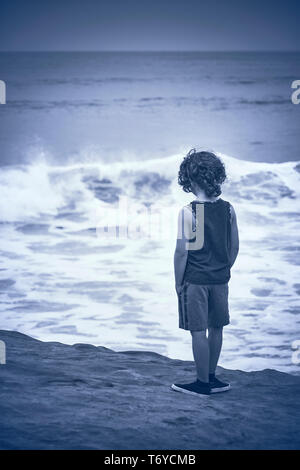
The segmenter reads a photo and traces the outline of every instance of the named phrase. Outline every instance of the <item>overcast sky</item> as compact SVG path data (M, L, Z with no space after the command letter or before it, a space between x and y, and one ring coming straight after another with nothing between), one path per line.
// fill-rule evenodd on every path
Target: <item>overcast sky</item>
M300 50L300 0L150 0L0 0L0 50L223 50Z

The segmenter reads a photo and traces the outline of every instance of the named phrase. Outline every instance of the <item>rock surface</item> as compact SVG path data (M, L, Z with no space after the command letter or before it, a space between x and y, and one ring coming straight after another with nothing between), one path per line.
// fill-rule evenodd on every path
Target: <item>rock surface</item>
M155 353L134 351L115 352L106 348L84 344L66 345L54 342L41 342L17 332L0 330L0 339L6 343L6 365L0 365L1 390L0 417L0 449L298 449L300 439L300 378L273 370L246 372L219 368L218 374L231 382L231 391L206 397L195 397L169 390L172 382L188 382L194 380L194 366L192 362L173 360Z

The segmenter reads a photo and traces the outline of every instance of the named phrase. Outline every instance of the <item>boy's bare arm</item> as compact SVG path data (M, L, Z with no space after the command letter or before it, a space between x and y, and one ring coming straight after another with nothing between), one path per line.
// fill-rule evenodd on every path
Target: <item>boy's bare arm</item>
M237 257L239 250L239 238L237 220L235 211L232 205L231 204L230 210L231 208L231 237L230 258L230 266L232 267Z
M186 265L188 253L188 239L191 238L192 217L192 213L188 208L184 207L180 212L178 218L178 226L177 241L174 256L175 287L178 294L183 283L184 276Z

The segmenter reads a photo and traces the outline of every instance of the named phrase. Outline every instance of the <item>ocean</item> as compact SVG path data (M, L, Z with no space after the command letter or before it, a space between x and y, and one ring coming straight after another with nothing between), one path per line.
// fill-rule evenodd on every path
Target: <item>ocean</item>
M0 53L0 79L7 83L7 105L0 107L0 133L1 149L0 164L12 164L32 161L45 155L48 162L59 164L92 161L136 160L167 157L195 146L211 149L249 161L279 162L299 159L299 107L291 103L291 83L300 77L300 53L226 53L196 52L178 53L138 53L64 52Z
M7 89L7 104L0 106L0 154L1 306L0 328L20 331L41 340L101 345L117 350L150 350L173 358L192 359L190 334L178 329L177 301L173 276L173 255L176 238L176 219L170 216L168 236L150 236L146 229L149 219L149 210L174 214L192 198L177 185L178 167L185 153L192 147L214 149L224 161L228 174L222 197L235 205L240 231L240 254L232 272L230 287L230 307L231 323L225 330L223 350L220 363L225 367L249 370L271 368L299 374L299 366L293 358L293 347L300 338L299 268L300 232L299 138L300 107L291 103L291 82L300 78L300 53L15 53L0 53L0 79L5 80ZM115 215L120 216L120 204L125 201L129 205L140 232L137 238L108 237L98 227L114 225ZM155 229L166 225L166 218L154 220Z

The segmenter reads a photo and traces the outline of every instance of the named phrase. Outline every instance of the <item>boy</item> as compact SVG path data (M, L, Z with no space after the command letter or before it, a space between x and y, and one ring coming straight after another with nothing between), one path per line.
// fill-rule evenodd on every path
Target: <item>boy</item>
M199 396L230 390L230 384L220 381L215 375L216 368L221 351L223 326L229 324L228 299L228 282L230 278L230 270L236 259L239 248L239 238L235 211L230 203L220 198L222 184L226 178L225 168L221 160L211 152L198 152L191 150L184 159L180 166L178 181L185 192L192 192L197 198L182 209L179 216L177 243L174 257L175 279L179 310L179 328L190 330L192 337L192 347L197 373L197 381L187 384L173 384L172 389L181 392Z

